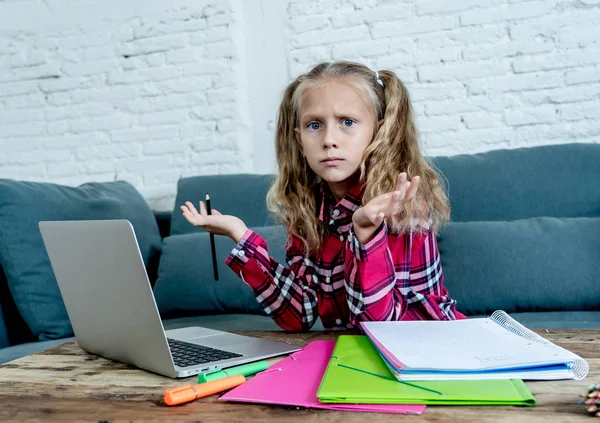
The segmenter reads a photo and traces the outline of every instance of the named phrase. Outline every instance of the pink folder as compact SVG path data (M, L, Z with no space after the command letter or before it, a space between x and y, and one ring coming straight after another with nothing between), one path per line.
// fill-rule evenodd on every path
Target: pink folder
M335 345L335 341L313 341L301 350L274 364L264 371L220 397L220 400L228 401L283 405L334 410L404 414L422 414L427 406L421 405L372 404L327 404L319 402L316 394Z

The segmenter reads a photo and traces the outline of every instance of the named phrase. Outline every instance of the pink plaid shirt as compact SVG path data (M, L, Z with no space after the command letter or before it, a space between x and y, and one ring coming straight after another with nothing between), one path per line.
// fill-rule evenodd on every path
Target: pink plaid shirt
M410 320L449 320L465 318L456 308L445 287L435 232L428 229L428 224L424 222L425 232L389 233L384 223L366 245L359 242L352 231L352 213L361 206L362 191L358 184L337 204L328 189L322 189L318 198L319 219L330 226L320 254L307 257L301 241L294 236L289 236L286 248L286 257L289 267L285 267L269 256L268 248L263 238L249 229L224 262L251 287L258 302L280 327L288 331L304 331L311 328L319 315L325 329L334 330L354 327L361 321Z

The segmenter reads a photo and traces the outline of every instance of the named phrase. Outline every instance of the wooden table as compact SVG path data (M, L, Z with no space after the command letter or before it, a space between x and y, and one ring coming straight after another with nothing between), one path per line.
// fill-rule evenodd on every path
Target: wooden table
M437 422L477 422L500 421L510 422L523 421L532 422L571 421L594 422L577 403L579 395L593 382L600 383L600 331L584 330L541 330L537 332L548 339L578 354L587 360L590 366L589 376L583 381L526 382L537 401L536 407L496 406L429 406L422 416L387 415L299 409L290 407L227 403L219 401L216 395L175 407L165 406L162 399L164 389L195 382L196 377L174 380L82 352L75 342L70 342L43 352L18 359L0 366L0 421L114 422L119 421L245 422L262 421L308 422L319 421L352 423L368 421L377 422L418 421ZM319 339L336 339L337 333L314 332L302 334L289 334L257 331L240 333L300 345Z

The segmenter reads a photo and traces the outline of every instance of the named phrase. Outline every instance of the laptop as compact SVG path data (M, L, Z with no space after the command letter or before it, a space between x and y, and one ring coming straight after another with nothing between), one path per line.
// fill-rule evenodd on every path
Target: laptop
M39 227L77 342L85 351L172 378L188 377L203 372L212 371L297 351L301 347L199 327L187 327L165 331L158 310L133 228L129 220L101 220L97 221L40 221Z

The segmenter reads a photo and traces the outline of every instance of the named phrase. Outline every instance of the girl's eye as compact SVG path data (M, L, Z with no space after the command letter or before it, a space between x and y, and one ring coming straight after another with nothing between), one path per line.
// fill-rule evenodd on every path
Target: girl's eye
M320 123L316 122L310 122L307 126L309 129L315 131L320 129L321 125Z
M352 119L344 119L342 122L343 126L350 127L355 123Z

